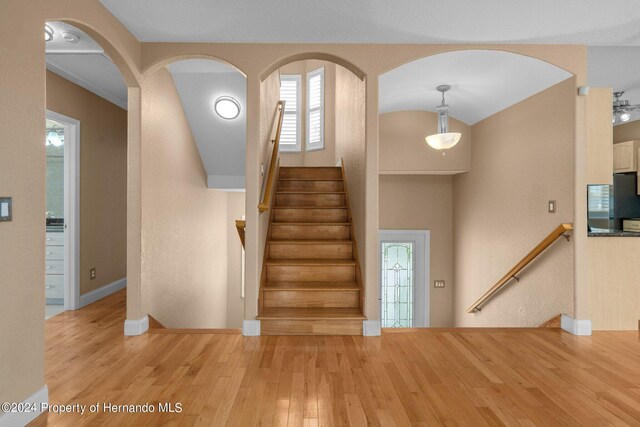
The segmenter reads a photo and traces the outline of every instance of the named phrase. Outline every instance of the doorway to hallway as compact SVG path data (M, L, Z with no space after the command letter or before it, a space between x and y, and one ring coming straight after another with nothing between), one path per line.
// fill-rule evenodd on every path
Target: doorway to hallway
M396 328L429 327L429 322L429 248L430 234L428 230L381 230L379 234L380 274L380 316L382 328Z

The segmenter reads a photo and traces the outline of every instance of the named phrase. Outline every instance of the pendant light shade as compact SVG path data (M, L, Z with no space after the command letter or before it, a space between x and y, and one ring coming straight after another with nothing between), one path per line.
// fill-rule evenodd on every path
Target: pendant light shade
M445 102L444 93L450 89L450 85L442 85L437 87L436 89L442 93L442 103L437 107L438 115L438 133L426 137L425 139L429 146L437 150L446 150L455 146L459 141L461 137L461 134L456 132L449 132L449 107Z

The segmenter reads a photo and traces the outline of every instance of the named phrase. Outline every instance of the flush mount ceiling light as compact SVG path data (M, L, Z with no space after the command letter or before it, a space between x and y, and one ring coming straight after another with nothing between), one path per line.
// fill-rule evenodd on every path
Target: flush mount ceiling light
M44 37L46 42L47 41L51 41L53 38L53 32L52 28L48 25L45 24Z
M77 34L70 32L64 32L62 33L62 37L66 42L70 43L75 44L79 42L80 38Z
M215 101L214 108L217 114L221 117L228 120L234 119L239 116L240 110L240 106L239 102L235 99L231 97L227 96L222 96Z
M449 132L449 107L445 102L445 92L451 89L451 85L441 85L436 88L442 95L442 101L440 105L436 107L438 115L438 133L426 137L425 139L429 146L437 150L446 150L455 146L459 141L461 137L461 134L456 132Z
M612 123L615 125L625 122L629 121L631 117L630 112L640 108L640 105L631 105L628 100L621 100L620 98L624 93L624 91L617 91L613 93L614 98L613 105L613 112Z

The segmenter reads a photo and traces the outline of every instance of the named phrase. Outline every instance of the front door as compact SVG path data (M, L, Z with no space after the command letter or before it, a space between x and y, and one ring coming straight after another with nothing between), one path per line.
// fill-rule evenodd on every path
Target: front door
M380 310L381 328L400 328L423 327L429 326L428 306L429 298L428 292L429 264L428 252L429 248L429 232L425 230L385 230L380 232L380 257L381 275Z

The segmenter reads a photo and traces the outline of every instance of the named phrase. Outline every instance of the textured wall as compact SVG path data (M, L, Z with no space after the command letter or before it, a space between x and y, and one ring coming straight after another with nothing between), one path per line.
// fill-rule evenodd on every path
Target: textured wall
M45 229L42 225L45 208L45 149L44 145L45 113L45 71L43 25L46 20L64 17L81 22L90 22L93 29L111 39L119 53L111 45L103 47L118 65L138 63L140 45L108 11L96 0L81 2L70 0L49 1L35 0L26 3L20 0L5 0L0 3L0 50L3 59L2 76L0 80L0 113L6 122L12 124L4 129L0 142L0 193L14 198L14 220L0 225L0 274L3 278L0 282L0 362L0 401L20 402L44 386L44 255ZM126 78L132 82L132 72ZM94 34L91 28L82 28Z
M148 141L142 148L142 204L142 261L143 299L149 313L167 327L182 328L225 328L227 320L227 193L207 188L207 177L172 78L167 69L160 69L146 79L142 93L142 109L143 115L142 132L143 140Z
M400 172L419 172L442 173L468 170L471 162L471 148L470 127L464 123L454 119L450 119L450 128L452 132L460 132L462 136L458 144L443 155L440 151L432 149L425 141L425 136L437 133L437 114L423 111L401 111L383 114L379 115L380 153L380 162L379 167L381 173Z
M126 231L127 205L127 111L68 81L47 71L47 108L80 121L80 255L80 293L83 294L126 277L127 236ZM96 279L90 281L89 270L96 267Z
M381 230L430 230L430 276L427 283L430 301L430 327L453 327L453 287L453 234L453 178L448 176L404 175L386 176L381 174L379 188L379 226ZM437 279L445 280L447 287L435 289L432 282Z
M281 166L331 166L335 165L335 125L334 121L335 115L335 77L337 65L331 62L315 60L307 60L305 61L297 61L286 65L280 68L280 74L297 74L301 75L301 104L302 110L301 117L302 151L299 153L281 153ZM306 81L306 74L315 70L324 66L325 102L324 140L325 146L324 150L312 151L307 152L305 148L306 144L306 108L307 104L306 97L307 90Z
M345 171L355 234L361 267L364 276L365 270L365 247L366 243L365 222L365 193L366 189L365 172L365 84L351 72L342 67L337 67L336 71L335 152L335 161L344 160ZM365 282L366 315L374 319L378 318L377 298L379 293L378 284Z
M560 239L526 270L520 274L520 282L514 282L484 306L481 313L467 314L465 310L551 231L562 222L573 222L574 214L573 184L575 83L573 77L482 121L472 127L472 157L471 172L454 176L454 301L456 326L536 326L559 314L573 312L573 244ZM557 214L547 214L547 200L557 200Z
M613 143L623 142L631 140L636 140L640 139L640 120L636 120L634 121L619 125L613 127Z
M245 192L229 192L227 195L227 257L227 328L238 328L242 327L242 321L244 317L244 300L241 296L241 287L242 279L241 262L242 246L235 225L235 219L241 219L245 212Z

